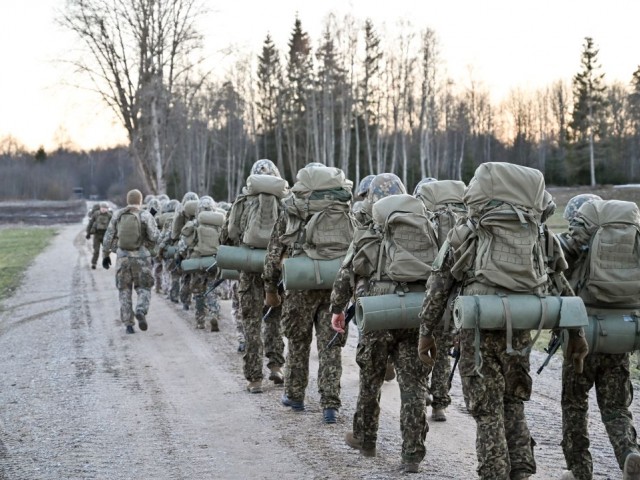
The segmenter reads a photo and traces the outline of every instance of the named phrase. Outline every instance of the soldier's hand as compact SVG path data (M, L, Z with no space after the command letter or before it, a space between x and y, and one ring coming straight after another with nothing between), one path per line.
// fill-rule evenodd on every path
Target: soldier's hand
M429 367L434 367L437 351L434 335L429 335L427 336L420 336L419 340L418 351L418 355L423 364Z
M277 307L281 305L281 299L280 295L276 292L266 292L265 295L265 305L269 306L270 307Z
M180 254L176 254L174 258L176 266L179 270L181 268L181 264L183 260L182 256Z
M88 241L89 240L91 236L88 232L85 237Z
M570 331L565 354L567 359L572 360L576 373L580 374L583 372L584 364L584 360L588 354L588 344L583 330L581 327L579 330L574 330Z
M111 264L111 260L109 256L108 255L103 258L102 263L103 268L108 270L110 268Z
M345 316L344 312L339 312L341 313L335 313L332 315L331 324L333 330L337 332L342 334L345 333Z

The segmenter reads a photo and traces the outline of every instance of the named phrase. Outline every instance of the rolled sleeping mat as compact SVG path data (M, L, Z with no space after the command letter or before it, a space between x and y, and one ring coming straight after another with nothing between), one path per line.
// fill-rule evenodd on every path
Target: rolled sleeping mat
M338 258L331 260L315 260L305 256L285 258L282 265L282 271L283 285L285 290L331 290L336 277L342 263L343 257Z
M188 273L186 272L204 271L216 264L216 256L208 256L206 257L199 257L186 259L181 262L181 268L183 272ZM210 269L214 270L215 267Z
M218 267L222 269L228 269L251 273L260 273L263 271L266 254L266 249L253 249L246 247L223 246L218 247L217 257Z
M588 325L588 318L586 308L581 298L577 297L539 297L535 295L515 294L511 295L470 295L457 297L454 303L453 316L456 328L471 329L478 325L480 329L495 330L507 330L507 316L504 309L509 309L513 330L538 330L544 310L545 314L542 329L582 327Z
M177 251L177 247L175 246L169 246L167 247L166 247L163 254L163 258L166 259L173 259Z
M403 295L389 294L376 296L358 297L356 304L356 313L355 317L357 326L362 333L385 329L419 328L420 324L419 314L421 310L425 295L425 292L408 292Z
M617 354L630 353L636 350L640 349L640 318L637 311L632 312L626 311L617 311L603 312L596 315L588 315L589 324L584 327L585 336L589 346L589 353ZM563 343L563 349L566 347Z
M240 272L236 270L225 269L221 269L220 278L230 280L239 280L240 274Z

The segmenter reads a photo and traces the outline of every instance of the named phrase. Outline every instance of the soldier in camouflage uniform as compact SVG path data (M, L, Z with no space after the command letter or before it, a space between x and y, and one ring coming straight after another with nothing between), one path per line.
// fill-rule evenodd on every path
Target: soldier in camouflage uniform
M280 216L273 229L265 261L264 278L267 305L279 305L282 300L283 307L282 318L283 332L288 340L288 350L285 374L285 392L281 399L281 403L295 411L305 411L304 399L309 377L309 359L314 327L319 360L318 375L317 382L324 422L328 424L336 423L338 412L341 406L340 393L340 381L342 372L341 351L346 341L346 334L342 342L336 342L329 348L325 348L335 334L331 329L330 290L286 290L281 301L278 291L278 286L281 276L281 263L284 257L294 255L294 247L286 245L283 240L291 214L285 210ZM304 168L326 167L322 164L313 161Z
M183 226L191 219L187 217L184 207L188 201L197 201L199 198L197 194L192 192L185 193L181 202L174 214L169 240L167 245L177 246ZM177 296L184 310L188 310L191 302L191 293L189 288L190 280L190 275L182 273L178 267L174 269L179 278L178 287L178 292ZM175 290L172 285L172 292Z
M209 318L211 332L218 332L220 315L219 292L218 288L209 292L205 299L205 293L209 290L217 272L217 268L213 268L210 272L200 271L195 271L189 275L189 290L193 294L195 302L195 312L196 328L200 329L204 329L208 310L210 315ZM187 222L183 228L177 248L177 257L179 262L183 259L188 258L192 258L194 254L194 250L202 240L197 236L197 229L199 225L199 221L197 217ZM199 199L198 208L198 213L205 211L209 211L213 212L215 209L215 203L210 196L204 196Z
M263 365L263 355L268 358L267 366L270 371L269 380L281 385L284 381L282 370L285 360L283 355L284 347L280 323L281 307L273 308L263 323L265 286L260 273L241 272L238 287L238 293L245 343L243 359L243 370L245 377L248 382L247 389L250 393L262 393ZM280 177L280 173L274 163L267 159L261 159L254 163L251 169L251 174L270 175ZM229 216L221 231L220 241L221 245L234 243L229 236ZM239 238L242 239L243 233L247 227L248 216L245 208L240 219L239 232ZM236 202L243 200L237 198Z
M98 205L98 209L94 211L89 220L86 231L86 239L93 237L93 254L91 260L91 268L95 269L106 230L112 217L112 213L107 202L100 202Z
M150 267L150 255L148 247L155 245L158 237L158 231L154 220L150 213L141 209L142 195L139 190L132 190L127 193L127 207L116 211L112 218L103 240L103 266L106 270L111 266L110 252L117 248L116 273L116 283L119 293L121 322L126 326L126 333L134 333L134 314L142 331L147 330L146 316L148 311L153 282L153 278ZM139 232L137 232L140 246L134 250L121 248L123 234L118 230L122 228L121 218L131 212L139 218ZM137 297L135 313L132 304L132 289L136 289Z
M529 372L530 365L528 352L524 355L507 355L506 350L506 336L504 331L480 330L478 350L483 362L476 366L476 332L472 329L463 329L459 337L460 353L459 370L467 407L476 422L476 450L478 461L477 473L481 480L518 480L527 479L536 472L533 448L536 444L529 431L524 412L524 402L530 399L532 382ZM434 331L441 327L445 310L452 293L459 288L464 295L496 294L496 288L471 279L462 284L466 272L460 273L456 268L462 248L452 240L463 236L466 224L455 228L449 233L447 246L440 250L427 285L425 298L421 313L420 339L418 349L420 358L426 365L433 365L438 355L445 353L437 351ZM570 331L567 357L573 359L579 369L588 350L583 330ZM554 293L571 294L571 290L562 272L566 266L561 254L550 260L548 267L553 286L558 282L563 286L563 291ZM531 345L530 330L513 330L512 349L521 351Z
M345 440L348 445L359 450L366 456L375 456L380 409L379 404L381 389L390 357L398 373L398 380L401 392L401 412L400 423L403 441L402 448L402 462L404 471L410 473L418 472L420 463L426 454L425 440L428 429L426 414L426 406L428 395L427 379L430 370L417 359L418 328L411 329L395 329L371 331L361 335L358 346L356 360L360 368L359 392L355 415L353 421L353 431L347 433ZM356 298L373 294L369 289L373 284L369 278L364 278L354 274L350 259L358 252L354 249L343 264L334 283L331 298L332 325L335 330L342 333L345 325L344 309L354 294ZM407 193L405 187L397 176L392 174L380 174L374 178L369 189L367 201L372 205L378 200L387 196Z
M568 470L560 477L564 480L591 480L593 473L592 457L589 451L588 414L589 392L595 386L598 404L607 433L625 480L640 480L640 451L631 413L629 407L633 398L633 389L630 379L630 353L616 354L590 353L585 360L583 374L578 374L570 361L565 361L563 365L562 380L562 415L563 435L562 446ZM569 232L561 234L561 244L571 270L575 275L569 277L574 289L581 279L574 276L581 270L580 265L586 258L585 249L589 245L591 237L580 222L572 222L583 203L601 199L598 195L584 194L572 198L568 203L563 217L570 222Z
M180 204L178 200L174 199L167 202L164 207L160 216L162 225L159 226L160 232L158 241L157 254L158 259L162 261L163 266L162 271L162 278L161 282L163 290L165 291L172 302L178 303L179 287L179 281L180 275L176 268L174 255L166 256L166 250L171 244L171 231L174 213Z

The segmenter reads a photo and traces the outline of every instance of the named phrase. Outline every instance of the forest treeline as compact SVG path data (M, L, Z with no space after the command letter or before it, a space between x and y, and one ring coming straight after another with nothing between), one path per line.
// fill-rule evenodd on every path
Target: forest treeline
M410 189L424 176L469 180L478 164L488 161L505 161L541 169L550 185L614 184L640 181L640 66L625 83L609 82L600 63L594 38L576 39L576 61L581 64L573 79L560 79L536 91L513 90L497 104L479 78L458 81L447 76L446 59L441 57L437 32L429 28L418 29L406 23L390 35L370 20L327 15L321 38L311 39L299 18L294 19L287 46L277 46L267 32L260 53L228 52L233 64L223 71L202 71L202 37L197 27L203 13L198 0L70 0L60 22L82 40L90 53L75 60L80 71L90 77L103 99L118 115L131 140L127 150L133 170L146 191L179 196L187 190L212 193L218 199L232 199L244 183L250 165L259 158L271 158L290 181L304 164L315 161L342 168L354 182L371 173L395 172Z

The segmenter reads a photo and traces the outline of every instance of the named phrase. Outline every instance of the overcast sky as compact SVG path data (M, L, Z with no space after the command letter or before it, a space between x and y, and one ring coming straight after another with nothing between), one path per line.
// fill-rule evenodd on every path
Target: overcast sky
M580 53L585 36L591 36L600 50L599 58L608 81L618 80L627 83L640 62L640 0L412 0L377 1L373 0L273 1L235 0L227 2L207 1L211 11L204 31L207 53L213 60L226 45L233 44L248 52L258 53L265 36L269 31L280 50L284 52L297 12L315 47L319 39L323 20L330 10L342 15L349 12L360 21L371 17L378 31L393 30L400 19L409 20L416 30L434 28L440 41L441 55L450 76L459 84L468 81L470 67L475 81L482 82L490 91L494 102L498 102L512 88L530 89L547 85L558 79L570 80L579 68ZM54 61L63 58L73 47L73 38L54 24L55 10L64 7L64 0L1 0L0 5L0 139L10 134L33 150L42 145L49 149L57 146L56 138L67 137L81 149L112 145L127 139L113 115L105 109L95 94L65 85L72 82L68 67Z

